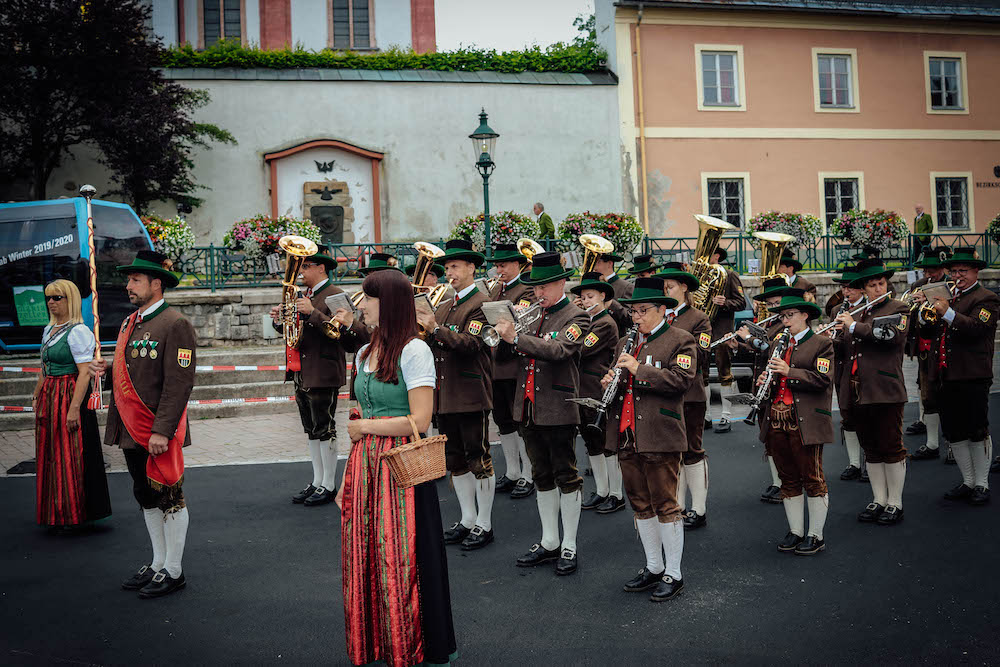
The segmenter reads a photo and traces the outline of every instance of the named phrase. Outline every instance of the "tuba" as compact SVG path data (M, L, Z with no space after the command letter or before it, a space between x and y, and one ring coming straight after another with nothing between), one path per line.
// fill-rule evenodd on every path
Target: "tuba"
M317 244L303 236L287 235L280 238L278 242L279 248L286 253L286 263L285 276L282 282L282 287L281 319L283 323L283 334L286 345L292 348L297 348L301 339L303 328L297 312L296 301L299 295L299 290L295 283L304 260L318 252Z
M727 232L738 230L735 226L722 220L705 215L695 214L699 227L699 233L691 273L700 281L700 286L692 295L695 308L702 310L712 321L718 310L718 306L712 302L713 297L723 295L726 289L727 273L723 267L717 264L711 264L711 258L717 249L722 236Z
M754 238L758 239L760 243L760 265L758 273L761 286L765 280L775 277L787 277L778 271L781 256L787 243L794 241L794 237L787 234L775 232L758 232L753 234ZM766 304L762 301L754 301L755 322L760 322L767 318L769 314Z
M583 262L580 271L581 275L593 271L597 261L601 255L613 252L615 248L614 244L601 236L593 234L583 234L579 236L579 243L585 250Z
M533 257L539 253L544 252L544 248L537 242L527 237L523 237L517 240L516 245L518 252L528 259L520 273L530 273Z
M415 297L421 293L434 290L437 287L431 287L423 286L424 281L431 270L436 260L445 254L441 248L428 242L418 241L413 244L413 248L417 251L417 259L413 274L412 283Z

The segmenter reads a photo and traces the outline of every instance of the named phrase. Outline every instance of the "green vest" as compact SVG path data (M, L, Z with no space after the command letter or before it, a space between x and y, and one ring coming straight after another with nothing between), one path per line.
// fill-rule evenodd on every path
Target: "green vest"
M365 418L405 416L410 414L410 409L407 390L401 369L397 369L397 384L385 383L378 380L375 373L366 371L367 360L363 361L357 360L357 374L354 385L356 395Z
M45 376L56 376L75 375L79 372L73 357L68 341L70 331L80 324L73 324L67 328L63 334L58 334L59 340L54 343L45 346L42 351L42 363Z

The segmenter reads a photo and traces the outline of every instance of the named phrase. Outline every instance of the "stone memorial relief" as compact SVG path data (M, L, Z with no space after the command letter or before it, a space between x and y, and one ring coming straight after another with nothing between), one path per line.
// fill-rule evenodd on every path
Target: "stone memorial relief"
M353 231L354 213L347 183L343 181L326 180L317 182L305 182L303 186L303 210L305 217L313 222L321 231L322 244L353 243L356 239Z

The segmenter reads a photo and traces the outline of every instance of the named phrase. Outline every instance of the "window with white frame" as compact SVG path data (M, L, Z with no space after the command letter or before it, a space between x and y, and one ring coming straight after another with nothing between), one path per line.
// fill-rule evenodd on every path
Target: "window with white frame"
M740 92L738 84L738 74L739 60L736 52L715 52L703 51L701 55L702 77L702 89L703 105L708 106L740 106Z
M744 178L708 178L707 186L708 215L718 218L742 228L745 218Z
M930 57L928 63L929 80L932 109L964 109L963 99L961 62L959 58Z
M824 184L825 223L829 225L845 212L859 207L859 180L855 178L826 178Z
M854 99L852 81L852 67L851 56L847 54L821 54L817 56L819 95L820 107L850 108L854 106Z
M333 40L333 48L338 49L349 49L356 48L367 49L372 47L371 14L372 0L332 0Z
M935 181L935 189L937 222L939 230L969 229L968 179L964 177L937 177Z
M203 16L203 25L204 47L212 46L221 39L241 40L242 27L241 4L240 0L202 0Z

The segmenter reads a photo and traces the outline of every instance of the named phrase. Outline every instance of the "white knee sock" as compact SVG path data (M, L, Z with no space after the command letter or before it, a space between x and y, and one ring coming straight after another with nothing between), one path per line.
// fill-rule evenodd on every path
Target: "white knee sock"
M461 513L461 524L466 528L471 529L475 524L477 515L476 508L476 480L472 473L471 472L460 475L452 475L452 479L455 491L459 502Z
M582 500L582 491L578 490L571 493L560 493L560 511L562 519L563 537L561 548L576 553L577 549L576 539L581 512Z
M951 449L965 485L972 489L975 484L975 470L970 449L970 442L966 440L958 442L951 443Z
M887 497L888 493L887 484L887 477L885 464L868 462L867 469L870 483L873 493L873 502L883 506L887 506Z
M772 481L772 485L780 488L781 484L780 478L775 464L773 459L771 456L767 456L767 460L769 465Z
M152 548L152 559L150 567L155 571L163 569L166 555L166 551L164 529L164 513L158 508L143 509L144 519L151 542Z
M495 475L492 475L485 479L477 479L475 493L478 506L478 514L476 520L476 524L488 531L492 530L491 516L495 493L496 479Z
M678 479L677 494L678 502L683 512L688 508L687 501L687 474L686 470L687 466L682 464L680 468Z
M614 455L609 457L605 457L608 472L609 484L609 495L619 499L623 499L623 484L622 473L617 455Z
M705 419L711 421L713 412L711 384L707 384L704 388L706 399L706 408Z
M970 441L968 447L969 452L972 460L974 477L974 487L980 487L989 488L989 472L992 456L992 443L990 437L983 441Z
M823 532L827 516L829 501L827 495L816 497L808 497L807 501L809 520L809 528L808 535L814 536L820 540L823 540Z
M938 413L928 413L923 416L922 420L925 424L927 429L927 441L926 445L929 449L936 450L939 448L939 437L940 417Z
M593 455L588 456L596 485L596 492L598 496L607 497L609 493L609 477L608 466L606 462L606 458L603 454Z
M323 470L323 477L322 484L323 488L332 491L336 489L337 485L337 462L336 443L332 440L326 440L319 443Z
M521 465L521 477L529 483L533 482L532 465L526 451L526 447L524 441L518 435L518 442Z
M171 578L177 579L182 574L182 561L189 521L188 509L184 507L178 511L165 514L164 530L166 553L164 566Z
M924 405L921 400L919 403L919 414L918 421L926 423L925 418L925 414L926 416Z
M905 482L906 468L906 459L895 463L883 464L886 479L887 489L887 504L902 509L903 505L902 500L902 495Z
M506 465L505 472L505 476L510 480L515 482L521 479L521 465L518 447L518 436L516 432L514 433L504 434L500 435L502 449Z
M721 401L722 405L721 416L726 419L731 419L732 413L732 405L729 397L736 393L734 390L735 388L733 383L729 385L720 387Z
M843 439L849 460L849 464L860 469L861 465L861 447L857 432L844 430L843 433Z
M805 501L803 495L799 495L783 499L783 503L790 532L800 537L804 537L804 513Z
M669 523L658 523L665 556L665 574L676 580L682 580L681 563L683 551L684 535L683 522L679 520Z
M636 525L646 558L646 569L653 574L660 574L664 571L663 552L663 546L660 533L658 520L655 516L648 519L636 519Z
M541 546L550 551L555 549L560 545L558 528L560 511L560 495L562 495L558 489L547 491L538 491L536 495L537 504L542 528Z
M313 470L313 478L312 485L318 487L322 485L324 476L324 467L321 452L320 441L315 439L309 439L308 444Z
M688 485L691 491L691 509L700 515L704 515L706 511L708 484L708 469L707 458L695 464L688 466L683 466L687 480Z

